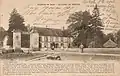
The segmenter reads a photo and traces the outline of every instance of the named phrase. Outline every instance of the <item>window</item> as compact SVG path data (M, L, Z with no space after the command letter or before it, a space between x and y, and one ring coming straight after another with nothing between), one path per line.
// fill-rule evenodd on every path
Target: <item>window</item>
M53 41L53 37L51 35L50 40L52 43Z
M48 42L48 37L47 36L44 37L45 39L44 38L45 42Z
M42 40L41 36L40 38L39 36L39 42L43 41Z
M61 37L61 42L63 42L63 37Z

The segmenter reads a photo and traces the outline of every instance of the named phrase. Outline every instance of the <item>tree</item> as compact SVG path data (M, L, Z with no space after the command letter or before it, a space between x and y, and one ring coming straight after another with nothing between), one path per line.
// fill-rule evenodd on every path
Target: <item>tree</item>
M120 30L119 30L116 35L116 42L118 45L119 48L120 46Z
M85 39L87 39L85 37L87 36L85 35L88 31L89 30L88 21L90 20L91 16L89 12L85 11L86 12L78 11L80 12L76 12L70 15L67 21L67 23L69 23L70 24L68 28L71 30L71 35L72 35L74 39L73 44L79 46L81 42L82 43L85 45L86 41Z
M9 23L8 34L9 39L8 37L8 45L11 45L12 47L12 31L15 30L27 31L27 29L24 24L24 18L18 13L16 9L12 9L14 10L10 13Z
M18 13L16 9L12 9L14 10L10 13L9 23L9 27L8 31L10 32L14 30L16 30L27 31L27 29L24 24L24 18Z
M113 33L110 33L106 35L106 39L105 39L107 42L110 38L112 41L116 41L115 40Z
M68 24L69 22L69 27L68 27L71 31L71 35L72 35L74 39L73 43L76 47L76 45L79 46L81 42L85 47L88 47L91 42L94 41L96 42L94 43L96 43L94 47L102 47L102 43L103 44L101 40L103 39L103 32L101 30L102 24L101 20L99 16L99 11L97 7L97 5L96 5L93 11L93 12L92 16L88 11L81 12L83 11L76 12L70 15L67 21Z

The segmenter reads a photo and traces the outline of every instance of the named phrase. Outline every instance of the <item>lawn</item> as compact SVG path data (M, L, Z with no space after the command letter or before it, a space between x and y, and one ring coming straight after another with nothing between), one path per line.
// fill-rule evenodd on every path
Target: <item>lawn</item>
M75 48L71 49L63 50L57 49L53 51L48 50L50 51L38 51L33 53L27 54L29 53L18 53L18 52L6 54L0 54L0 59L13 59L11 60L15 59L26 60L30 61L28 60L34 60L32 59L37 60L37 59L41 60L42 57L45 57L45 54L49 54L48 55L53 53L57 54L61 56L62 60L78 60L76 61L85 60L93 60L97 61L112 60L120 60L120 55L119 57L120 53L120 49L118 48L108 48L110 49L102 48L96 48L98 49L94 48L86 48L84 49L84 53L82 54L80 53L80 49L78 48L76 49ZM105 55L101 55L101 53L104 54L115 54L115 55L117 54L118 56ZM95 54L92 54L93 53Z
M8 54L0 54L0 59L25 59L39 55L43 55L41 54L34 53L34 54L29 53L31 54L23 53L10 53Z

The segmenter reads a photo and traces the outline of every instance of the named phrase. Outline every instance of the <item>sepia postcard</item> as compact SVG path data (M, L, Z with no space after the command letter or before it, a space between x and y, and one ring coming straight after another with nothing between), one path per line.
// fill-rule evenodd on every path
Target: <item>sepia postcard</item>
M120 76L120 9L120 0L0 0L0 76L62 76L60 75L67 76Z

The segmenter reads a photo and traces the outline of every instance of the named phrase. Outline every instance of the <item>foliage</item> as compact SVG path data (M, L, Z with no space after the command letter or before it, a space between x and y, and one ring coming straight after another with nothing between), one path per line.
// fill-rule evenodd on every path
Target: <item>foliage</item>
M116 34L116 41L118 45L119 48L120 46L120 29Z
M10 32L14 30L16 30L27 31L27 29L24 24L24 18L18 13L16 9L12 9L14 10L10 13L9 23L9 27L8 31Z
M108 33L110 34L107 34L104 40L107 41L110 39L115 42L115 37L113 33Z
M86 47L88 47L91 42L95 41L95 43L94 47L102 47L103 41L102 42L104 34L103 33L101 30L102 25L103 26L100 18L99 15L95 15L99 13L95 13L100 11L96 11L97 5L94 9L94 11L92 15L91 16L90 12L86 11L82 12L83 11L76 12L70 15L67 21L67 22L69 25L69 27L68 27L71 31L71 35L72 35L74 39L73 43L75 46L79 46L81 43Z

